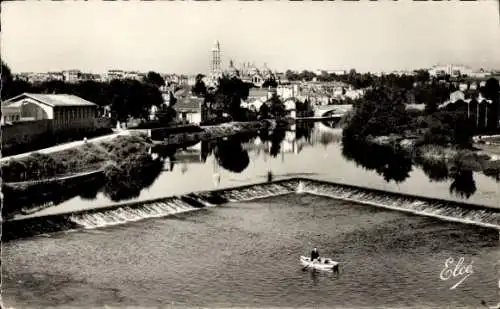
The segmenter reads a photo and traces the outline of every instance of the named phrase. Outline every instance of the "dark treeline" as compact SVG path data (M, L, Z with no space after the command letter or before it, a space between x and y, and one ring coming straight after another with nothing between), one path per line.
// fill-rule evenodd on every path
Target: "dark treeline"
M343 132L344 136L351 139L364 140L370 137L383 136L394 134L405 137L418 136L418 143L425 144L454 145L461 147L471 147L472 135L480 133L493 133L498 132L498 126L500 99L500 88L498 80L491 78L486 82L486 86L481 89L481 94L492 103L480 104L473 99L469 104L462 101L449 104L442 108L438 109L436 104L441 98L435 98L427 102L425 111L406 109L405 89L387 85L370 89L366 92L364 97L356 102L354 112Z
M449 82L453 80L460 81L468 81L469 79L466 75L459 78L451 78L448 74L441 77L431 77L427 70L416 70L411 74L402 74L402 75L391 73L389 74L377 75L370 73L360 73L353 69L352 69L344 74L329 73L323 70L320 75L310 71L304 70L300 72L294 72L288 69L285 73L286 79L290 81L312 81L315 79L321 82L341 82L352 85L354 88L361 89L359 88L374 87L384 85L391 85L403 88L410 89L416 83L426 83L443 81L444 82Z
M469 87L474 80L464 76L456 77L452 78L447 75L439 77L431 77L426 70L416 70L413 75L407 75L387 74L379 76L368 73L358 73L354 70L342 75L331 74L324 72L319 75L309 71L303 71L297 74L289 70L285 74L288 80L295 81L310 81L314 78L322 82L342 82L352 86L357 89L369 89L386 87L394 90L405 104L425 104L428 111L433 112L437 110L438 105L443 103L449 99L450 93L459 90L457 86L460 82L466 84L467 88L464 92L465 97L475 99L480 93L485 97L491 100L498 100L498 80L491 78L487 81L485 86L481 86L476 89ZM359 103L359 99L347 103Z
M108 82L104 82L88 80L75 83L69 83L64 81L54 80L32 83L22 80L14 80L11 74L10 70L6 64L2 62L2 88L1 97L3 101L25 92L51 94L73 94L96 104L103 108L108 107L113 119L124 123L130 117L142 119L147 119L149 115L152 106L162 107L163 99L158 88L166 83L163 79L157 72L149 72L143 80L128 79L122 80L112 80Z
M216 123L230 120L239 121L250 121L260 119L272 119L281 118L287 116L285 105L281 98L276 95L273 96L257 110L252 107L248 108L241 107L242 100L247 100L250 90L254 85L250 83L246 83L236 76L223 75L218 81L218 86L215 88L207 87L203 81L204 75L198 74L194 85L191 90L194 95L204 98L204 103L208 111L208 123ZM310 116L314 114L310 103L306 101L304 102L296 101L296 110L299 115L303 117ZM265 81L264 87L275 87L279 84L273 78Z
M369 170L374 170L388 182L393 181L397 183L402 183L409 177L413 165L411 157L403 151L396 151L391 147L359 142L357 141L347 140L343 143L342 154L347 160L352 161L361 166Z

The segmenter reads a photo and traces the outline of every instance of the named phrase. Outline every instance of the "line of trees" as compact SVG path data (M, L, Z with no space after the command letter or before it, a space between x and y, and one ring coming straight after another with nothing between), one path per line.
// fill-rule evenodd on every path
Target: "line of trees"
M194 85L191 90L194 95L205 98L204 102L209 111L214 119L223 119L223 115L227 114L231 120L240 121L248 121L260 119L279 118L286 116L286 110L283 100L276 95L274 95L257 110L242 108L241 105L242 100L246 100L253 85L245 82L235 76L230 76L224 75L218 79L218 86L215 88L208 88L203 81L204 75L198 74ZM304 102L296 101L296 110L303 116L312 116L314 113L311 105L307 100ZM277 83L275 79L269 79L264 83L269 87L276 87Z
M446 92L439 89L431 89L425 111L407 110L405 104L405 94L407 90L391 84L373 88L367 91L364 97L356 102L354 113L344 130L343 134L347 138L359 140L363 140L370 136L381 136L393 134L404 136L409 134L413 135L417 134L422 137L422 142L430 144L452 144L464 147L470 147L473 134L498 132L500 99L500 86L498 80L490 78L481 92L491 103L481 109L478 104L471 101L470 105L464 102L459 102L448 105L444 108L438 110L437 105ZM478 112L482 120L487 119L487 125L483 127L484 121L476 122Z
M156 72L150 71L143 80L128 79L120 80L113 80L105 82L87 80L75 83L69 83L64 81L52 80L32 83L22 80L14 80L7 64L2 61L2 84L1 99L5 100L25 92L55 94L72 94L97 104L102 107L109 107L114 120L124 122L130 117L143 119L147 119L152 106L161 107L164 101L161 93L159 87L166 85L164 79ZM165 121L169 120L173 117L170 113Z
M324 82L342 82L353 85L356 88L364 88L372 86L378 86L392 84L396 84L400 87L410 86L416 83L425 83L433 80L436 81L448 81L452 80L451 76L447 75L436 77L431 77L428 71L421 69L413 71L413 74L403 74L401 75L392 73L379 76L371 73L359 73L354 69L352 69L344 74L329 73L323 70L320 74L311 71L305 70L298 72L287 70L285 74L286 79L290 81L312 81L313 79ZM468 79L465 75L458 78L458 81L465 81Z

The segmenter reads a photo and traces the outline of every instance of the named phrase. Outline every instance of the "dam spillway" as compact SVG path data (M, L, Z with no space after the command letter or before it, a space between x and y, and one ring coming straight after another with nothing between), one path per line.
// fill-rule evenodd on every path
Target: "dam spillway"
M35 216L11 220L3 222L3 237L4 241L27 237L71 230L104 228L152 218L159 218L184 213L233 202L240 202L287 194L307 194L320 195L335 199L349 201L369 206L379 207L421 215L451 221L491 228L500 230L500 209L471 204L402 194L304 178L293 178L283 180L210 191L199 192L183 195L130 203L124 203L107 207L86 210L70 213L66 213L43 216Z

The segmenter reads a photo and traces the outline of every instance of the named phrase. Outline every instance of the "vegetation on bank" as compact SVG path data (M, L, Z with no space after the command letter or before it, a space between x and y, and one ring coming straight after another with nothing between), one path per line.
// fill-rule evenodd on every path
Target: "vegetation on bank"
M474 123L463 111L450 109L441 109L433 112L414 110L407 110L406 105L399 91L385 86L368 91L365 96L357 105L351 118L345 127L343 133L345 138L362 141L376 137L393 135L414 140L417 145L431 144L440 145L451 145L463 148L470 148L472 144L472 137L475 132Z
M343 143L342 153L345 158L368 170L373 171L383 177L386 182L402 183L409 178L414 166L419 167L431 181L439 182L450 181L449 192L463 198L469 198L474 194L477 188L473 173L481 172L485 175L500 182L500 161L490 161L488 156L465 149L455 149L434 145L427 145L416 148L404 148L397 144L378 144L371 142L362 142L349 140Z
M409 103L405 100L405 89L386 85L368 90L363 98L356 103L353 114L344 129L343 136L347 139L359 141L373 140L375 138L383 136L397 136L404 139L411 139L416 146L428 145L436 145L466 149L471 149L473 135L485 132L493 133L498 130L498 116L500 104L500 86L497 79L489 79L481 92L489 101L489 114L480 110L479 103L471 101L470 105L460 101L438 109L433 105L439 98L435 98L426 103L426 110L408 110L406 105Z
M11 159L2 163L1 167L3 175L3 181L7 183L16 182L32 181L67 176L94 171L102 169L110 177L114 174L125 174L117 171L125 171L127 175L132 175L137 167L147 166L153 162L148 151L154 142L144 135L131 135L129 136L119 136L111 140L97 143L88 143L81 146L49 154L33 153L29 156L16 159ZM253 122L238 122L216 126L200 128L189 133L175 134L180 132L165 129L168 137L173 134L175 141L166 140L169 146L181 145L190 142L199 142L202 136L207 136L211 139L231 136L236 134L256 132L270 125L265 122L257 121ZM158 139L159 134L154 131L152 135ZM159 139L164 143L163 137Z
M9 217L44 205L49 206L53 203L57 204L79 195L82 199L94 199L100 191L114 202L137 197L143 189L151 185L161 172L163 168L163 162L157 159L153 159L148 150L151 144L144 136L121 136L111 141L94 144L89 144L76 148L51 154L36 154L17 160L11 160L2 166L4 181L2 187L4 198L2 213L4 217ZM21 184L12 183L18 181L29 181L79 173L89 171L101 171L101 173L86 175L75 175L75 178L59 179L37 183Z
M253 84L244 82L237 76L223 75L218 81L218 86L215 88L206 86L203 80L204 75L197 75L195 84L192 88L192 93L199 97L204 98L204 104L208 112L208 118L205 124L214 124L231 121L254 121L264 119L280 119L288 116L284 102L275 94L257 109L252 106L248 107L241 106L242 101L247 99ZM314 113L311 105L306 99L304 102L296 101L296 113L302 117L312 116ZM269 79L264 82L263 88L270 87L277 87L277 82L273 79Z
M61 151L48 154L34 153L28 156L3 162L1 166L3 182L18 182L29 181L52 178L93 171L101 169L111 169L115 167L119 167L128 169L150 163L150 156L147 148L150 143L146 137L142 136L119 136L111 140L97 143L88 143L81 146Z
M490 156L477 151L473 146L473 135L485 132L493 133L498 130L495 117L500 105L499 84L497 80L491 78L481 90L482 95L490 100L488 115L480 110L477 103L472 100L470 104L458 101L438 109L435 102L440 102L439 91L435 91L434 98L429 99L424 110L412 110L407 108L406 89L393 84L388 84L373 88L367 91L364 98L357 101L351 114L344 127L342 139L344 157L380 174L388 181L400 182L408 178L414 164L419 165L431 180L442 181L452 178L451 190L467 198L475 192L474 172L481 172L498 180L500 179L500 161L491 160ZM486 126L483 121L477 121L478 117L489 121Z

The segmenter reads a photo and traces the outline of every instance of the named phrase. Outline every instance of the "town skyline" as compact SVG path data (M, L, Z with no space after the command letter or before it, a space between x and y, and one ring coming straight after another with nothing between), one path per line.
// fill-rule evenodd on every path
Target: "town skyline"
M386 72L429 68L436 64L459 64L475 68L500 69L500 44L494 39L500 37L497 3L489 1L470 3L341 3L227 3L122 3L117 14L117 3L2 3L2 57L13 72L44 72L77 69L87 72L103 72L113 69L144 72L153 70L164 73L193 74L208 72L210 52L216 39L221 42L223 68L227 67L231 59L237 65L244 62L255 63L259 68L265 63L273 70L283 72L287 70L346 70L355 69L359 72Z

